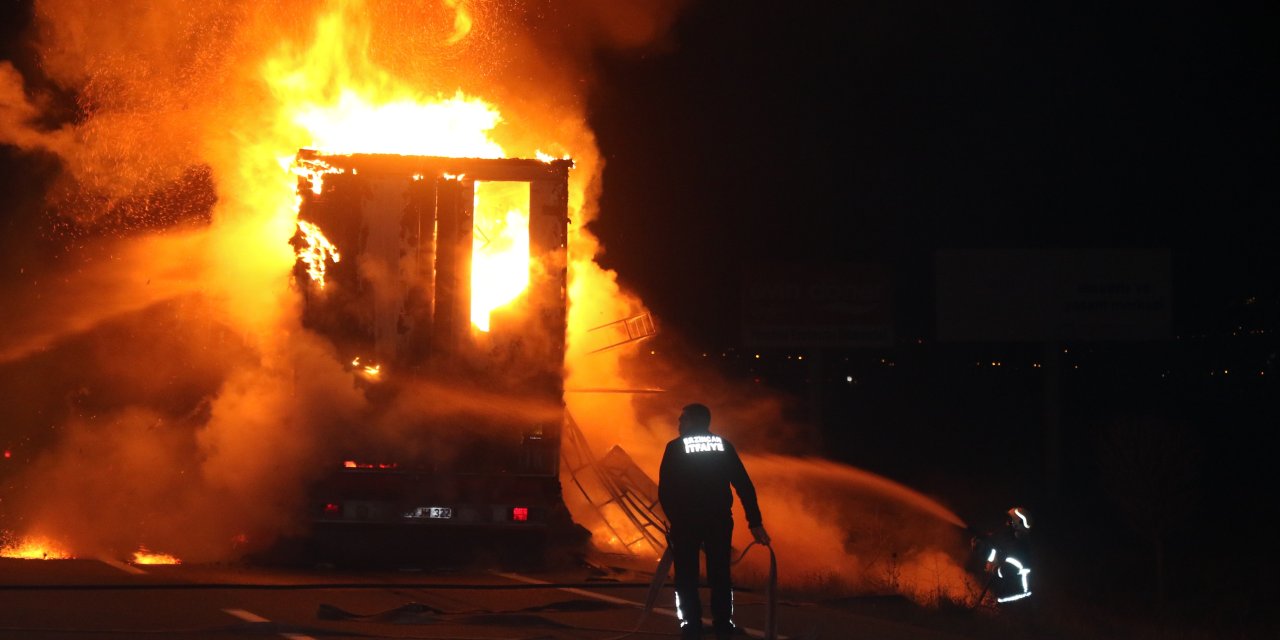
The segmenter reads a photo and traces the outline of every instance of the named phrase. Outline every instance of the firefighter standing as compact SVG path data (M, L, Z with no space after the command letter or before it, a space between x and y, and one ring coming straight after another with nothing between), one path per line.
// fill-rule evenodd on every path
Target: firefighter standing
M1009 510L1003 528L985 537L979 549L984 555L984 570L989 575L982 596L989 590L1000 604L1021 600L1032 595L1030 577L1032 560L1029 545L1031 522L1030 516L1025 508L1016 507Z
M730 580L730 548L733 525L731 484L736 491L745 511L748 524L756 542L769 546L770 539L763 526L754 487L734 447L724 438L710 433L710 410L702 404L690 404L683 409L679 419L679 436L667 444L661 465L659 479L659 500L670 522L669 544L672 550L675 568L676 606L683 639L700 638L702 629L699 593L699 548L705 548L707 578L711 592L710 603L717 640L728 638L734 633L732 591Z

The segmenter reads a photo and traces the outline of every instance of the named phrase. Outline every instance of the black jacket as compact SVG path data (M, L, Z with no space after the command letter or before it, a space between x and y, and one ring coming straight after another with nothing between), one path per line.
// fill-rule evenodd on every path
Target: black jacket
M659 499L664 511L673 525L692 524L731 516L732 500L730 485L736 490L745 511L748 525L754 527L763 524L754 487L734 447L725 439L708 431L690 431L669 442L664 452L659 475Z

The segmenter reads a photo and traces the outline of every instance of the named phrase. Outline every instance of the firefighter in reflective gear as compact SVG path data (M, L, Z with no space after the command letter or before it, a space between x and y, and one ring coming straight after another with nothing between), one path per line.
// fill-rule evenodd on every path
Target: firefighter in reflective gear
M987 587L984 592L989 590L999 603L1013 602L1029 597L1032 593L1030 586L1031 561L1029 540L1031 525L1030 515L1024 507L1014 507L1008 511L1003 528L985 537L979 550L984 554L985 569L988 574Z
M756 542L767 546L771 541L763 526L754 487L734 447L726 439L710 432L710 410L702 404L690 404L683 409L679 419L679 436L667 444L661 464L659 478L659 500L670 522L669 540L675 567L676 605L683 638L701 638L702 625L699 592L699 549L705 549L707 578L711 592L711 609L717 639L727 638L734 633L732 589L730 582L730 548L733 525L731 484L736 491L745 511L748 524Z

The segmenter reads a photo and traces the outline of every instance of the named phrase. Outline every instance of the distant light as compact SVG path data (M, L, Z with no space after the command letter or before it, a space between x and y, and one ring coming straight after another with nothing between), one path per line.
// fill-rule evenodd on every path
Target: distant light
M853 378L850 374L849 376L846 376L846 382L851 383L852 383L854 379Z
M799 360L803 360L804 358L804 356L800 355L802 356L797 356L798 361Z
M336 503L326 503L323 510L325 516L335 516L339 515L340 511L340 505Z
M11 458L11 454L12 455L10 450L5 450L3 456L7 459Z
M528 507L513 507L512 512L512 521L528 521Z
M759 354L755 354L754 357L756 359L760 359L761 357L761 355Z

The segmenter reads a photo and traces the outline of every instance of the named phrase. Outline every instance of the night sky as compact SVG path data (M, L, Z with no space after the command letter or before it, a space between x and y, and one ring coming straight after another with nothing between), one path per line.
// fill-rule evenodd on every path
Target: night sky
M604 260L664 319L707 347L735 344L741 270L759 261L878 262L892 267L899 336L932 334L933 251L944 248L1172 248L1176 331L1222 328L1228 308L1247 295L1276 296L1275 215L1280 209L1277 181L1276 22L1261 3L1224 7L1217 3L961 3L905 1L808 4L797 8L715 0L692 5L666 44L642 57L617 56L601 60L602 87L591 103L590 116L607 161L601 219L594 226L608 250Z

